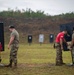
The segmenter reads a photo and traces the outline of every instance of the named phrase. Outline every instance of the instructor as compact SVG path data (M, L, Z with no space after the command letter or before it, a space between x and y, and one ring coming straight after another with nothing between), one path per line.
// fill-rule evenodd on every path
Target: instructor
M64 41L67 45L66 39L65 41L64 35L66 35L67 34L67 30L66 29L62 31L63 32L58 33L58 36L57 34L55 42L56 50L56 65L61 65L65 63L63 63L62 54L63 47L63 43Z

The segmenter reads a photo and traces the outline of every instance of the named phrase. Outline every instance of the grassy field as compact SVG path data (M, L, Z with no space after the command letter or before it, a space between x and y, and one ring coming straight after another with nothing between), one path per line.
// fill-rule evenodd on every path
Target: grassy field
M13 67L13 68L0 67L0 75L74 75L74 67L72 66L68 66L67 63L68 64L71 63L71 55L70 51L64 52L63 50L63 61L67 64L61 66L55 66L56 51L57 50L53 49L53 45L51 44L42 44L40 47L40 44L31 44L30 46L27 44L21 44L18 52L18 67L16 68ZM2 52L2 62L0 63L7 64L9 63L9 54L10 50L7 49L7 45L5 46L5 50L6 51Z

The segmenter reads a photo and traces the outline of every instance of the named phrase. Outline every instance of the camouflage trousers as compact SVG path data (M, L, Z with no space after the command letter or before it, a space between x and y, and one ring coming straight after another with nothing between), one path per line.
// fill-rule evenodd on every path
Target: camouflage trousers
M10 60L12 60L12 62L17 63L17 55L18 47L16 45L12 45L11 47L10 54Z
M71 52L72 58L72 62L74 65L74 45Z
M62 56L62 52L61 47L59 43L55 43L56 51L56 65L61 65L63 63Z

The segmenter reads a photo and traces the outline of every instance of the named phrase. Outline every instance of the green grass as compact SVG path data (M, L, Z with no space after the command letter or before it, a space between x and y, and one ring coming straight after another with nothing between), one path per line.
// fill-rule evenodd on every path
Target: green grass
M71 67L67 65L59 66L55 66L56 51L57 50L53 49L53 45L51 44L42 44L40 47L40 44L31 44L30 46L27 44L20 44L20 46L18 52L18 66L15 70L13 66L13 68L0 67L0 75L74 75L74 67ZM0 63L7 64L9 63L9 54L10 50L7 49L7 45L5 46L5 50L6 51L2 52L1 56L2 54L2 62ZM70 51L64 52L63 50L63 60L66 64L71 63L71 55Z

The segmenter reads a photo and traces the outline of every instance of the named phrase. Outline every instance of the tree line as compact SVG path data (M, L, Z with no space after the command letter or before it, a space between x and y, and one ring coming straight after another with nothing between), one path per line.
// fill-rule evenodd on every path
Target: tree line
M68 18L74 18L74 12L64 13L66 14L63 13L59 15L55 15L53 16L46 14L44 14L44 11L38 10L36 12L30 9L31 8L24 10L23 8L22 11L16 8L16 10L15 11L10 9L9 7L7 11L0 11L0 17L14 17L14 18L18 17L22 18L20 17L31 18L44 18L51 17L49 18L55 17Z

